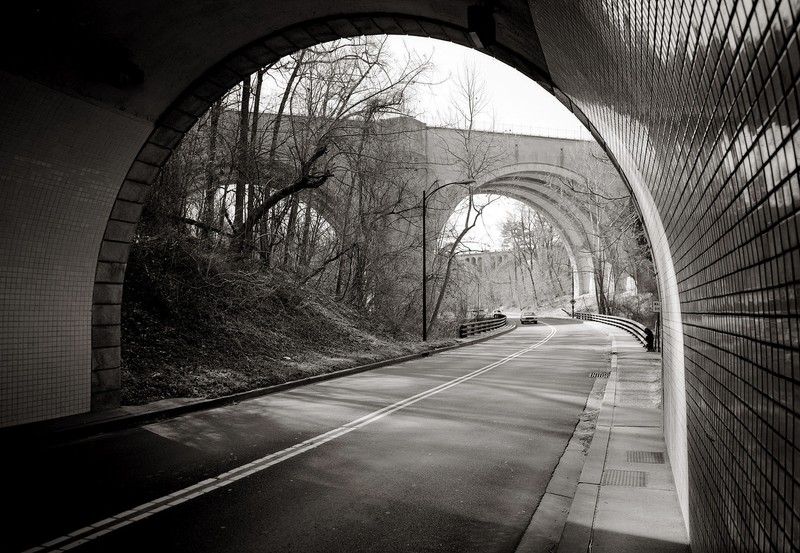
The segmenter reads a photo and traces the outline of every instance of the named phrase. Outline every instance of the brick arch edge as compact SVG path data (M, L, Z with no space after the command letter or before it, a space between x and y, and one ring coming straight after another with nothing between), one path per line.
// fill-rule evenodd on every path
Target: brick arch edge
M427 37L451 42L474 49L479 49L466 28L428 19L395 14L355 15L302 23L267 36L254 42L235 52L212 68L190 86L162 115L134 160L122 184L112 207L98 254L92 297L91 411L101 411L119 407L121 403L121 310L127 261L143 206L160 171L184 136L213 103L248 76L260 68L298 50L341 38L383 34L401 34ZM483 51L533 79L570 109L604 147L596 129L570 99L553 86L548 75L521 56L501 45L494 45Z

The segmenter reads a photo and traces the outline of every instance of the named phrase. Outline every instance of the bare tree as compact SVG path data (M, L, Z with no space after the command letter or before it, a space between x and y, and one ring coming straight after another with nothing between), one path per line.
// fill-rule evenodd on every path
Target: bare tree
M566 208L573 210L577 208L584 222L581 228L585 245L591 255L593 264L596 300L599 313L612 313L618 280L623 272L640 275L647 281L653 280L646 275L652 274L652 262L641 222L633 206L632 198L620 179L615 167L596 145L587 144L586 148L577 154L572 163L587 178L581 182L557 177L564 193L562 197Z
M446 117L446 126L452 128L458 140L442 140L441 145L466 179L476 179L490 174L508 158L509 154L506 148L494 133L479 129L479 121L486 113L491 104L492 100L476 66L465 63L456 74L453 92L449 106L450 110Z
M336 291L340 297L346 297L357 307L366 308L375 298L370 267L381 252L374 249L382 232L409 198L402 193L408 179L402 175L414 164L402 144L404 134L414 131L395 122L403 119L410 89L427 69L427 61L408 58L403 63L387 55L384 39L362 39L344 43L328 50L306 55L319 62L309 66L297 76L297 93L290 98L290 107L295 115L292 119L292 155L302 155L302 148L323 135L331 145L333 174L330 197L342 198L342 203L337 205L339 250L331 253L337 260ZM289 247L296 249L297 255L292 259L313 258L314 243L309 242L309 217L298 218L300 207L291 207L287 221L284 250L288 262ZM307 267L310 272L319 273L315 268Z
M441 277L441 283L428 324L429 329L435 325L447 292L457 253L458 253L465 237L476 225L486 207L497 198L491 197L485 197L483 202L477 204L476 196L470 187L465 209L463 225L455 236L444 249L444 255L439 256L439 262L444 264L443 270L434 271L432 280L435 284L438 275L444 273Z
M181 222L196 226L204 240L214 235L219 243L229 243L229 263L258 261L262 269L287 271L301 282L312 281L368 313L417 309L411 299L419 292L418 269L416 234L410 231L415 224L420 178L417 170L424 161L423 137L414 134L426 127L406 114L415 84L424 76L429 61L409 56L403 60L387 52L384 38L362 37L321 45L298 52L251 76L200 119L209 131L199 135L203 150L199 156L186 150L187 161L200 160L198 211L180 207ZM181 192L182 203L192 203L192 191ZM188 179L186 172L175 167L174 173Z
M278 241L282 242L283 264L292 270L310 251L312 209L307 201L302 207L299 191L319 187L336 173L350 171L346 162L339 159L358 150L359 136L369 134L374 122L402 109L408 89L425 69L424 64L397 65L386 56L383 39L361 37L322 45L300 52L292 57L291 63L277 65L287 74L276 116L267 119L249 113L252 87L248 78L242 86L235 163L236 184L233 221L233 250L247 258L256 245L252 232L268 213L272 213L271 223L266 230L269 252ZM260 120L271 126L271 137L266 155L256 150L257 125ZM259 71L255 88L258 93L264 74ZM252 101L258 105L259 95ZM293 172L288 182L284 179Z
M526 205L520 205L515 212L509 213L501 228L505 247L512 252L515 264L515 271L520 271L527 275L534 307L541 304L540 292L544 297L550 297L567 294L563 282L572 277L565 246L555 228L536 211Z
M491 174L507 157L506 151L492 133L478 131L478 120L486 111L492 102L475 66L466 64L457 73L454 95L451 99L449 123L458 139L454 141L442 140L440 145L452 161L452 168L456 170L460 178L467 181L476 181ZM497 198L487 195L485 201L478 201L470 188L463 227L454 234L443 259L441 282L434 304L434 309L427 324L430 329L435 325L442 305L447 293L455 257L465 236L474 228L481 216L484 208ZM432 275L434 284L440 278L435 270Z

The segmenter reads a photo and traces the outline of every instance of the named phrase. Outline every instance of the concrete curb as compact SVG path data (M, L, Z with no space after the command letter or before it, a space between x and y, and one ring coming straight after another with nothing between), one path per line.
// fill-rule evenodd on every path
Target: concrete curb
M429 356L438 353L483 342L517 329L516 325L507 323L504 327L484 333L477 338L459 338L459 343L430 350L318 375L257 389L212 399L190 400L180 405L133 414L119 410L81 414L63 418L0 429L0 440L13 446L42 447L73 439L86 437L95 434L125 429L165 420L190 413L238 403L246 400L287 390L293 388L350 375Z
M618 354L616 340L612 334L608 333L611 340L611 367L594 435L578 482L576 494L570 507L566 522L558 544L557 553L587 552L591 550L592 537L602 478L606 461L613 422L617 383Z
M552 476L545 493L535 511L529 525L514 553L524 553L588 551L591 540L591 533L610 434L616 386L617 349L615 339L609 334L611 341L611 369L608 380L597 378L588 398L579 422ZM591 425L584 418L586 414L598 409L598 418L588 452L585 457L580 441Z
M600 411L607 382L605 378L596 379L578 423L553 473L543 496L532 517L531 521L515 551L517 553L538 553L555 550L561 539L567 519L577 494L582 492L578 487L578 482L586 460L582 441L588 434L594 436L595 432L590 416L593 411Z

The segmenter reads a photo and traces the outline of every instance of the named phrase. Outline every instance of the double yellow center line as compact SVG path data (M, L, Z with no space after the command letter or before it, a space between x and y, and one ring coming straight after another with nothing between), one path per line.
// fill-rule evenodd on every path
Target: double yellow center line
M549 334L538 342L481 368L455 379L380 409L329 431L216 476L116 515L85 527L23 552L55 552L66 551L128 525L242 479L317 447L381 419L393 413L485 373L539 347L551 339L556 332L556 328L551 326Z

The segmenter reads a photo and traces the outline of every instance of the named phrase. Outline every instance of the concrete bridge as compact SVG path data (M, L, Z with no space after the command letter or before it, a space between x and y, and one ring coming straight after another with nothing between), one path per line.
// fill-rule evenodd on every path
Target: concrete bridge
M574 200L572 191L591 178L601 183L606 194L622 196L628 192L623 181L613 169L602 178L592 172L598 169L591 156L601 153L593 142L505 133L480 132L477 140L484 140L495 152L497 162L487 173L480 176L473 188L476 193L496 194L518 200L537 210L557 231L563 240L571 262L576 294L583 295L594 291L594 265L591 245L587 242L596 234L591 228L592 214L586 212L580 201ZM452 148L458 143L461 130L434 128L427 130L425 156L429 169L429 179L445 183L463 178L453 161ZM442 190L440 203L454 207L466 191L462 187Z
M575 190L582 190L581 185L590 180L600 187L604 195L622 197L630 193L615 168L602 166L595 158L603 153L595 141L488 131L471 131L471 140L490 152L492 162L471 188L477 194L492 194L516 199L535 209L556 229L563 241L572 265L575 295L594 293L594 261L589 240L598 234L592 228L593 214L587 212L582 202L575 199ZM436 185L465 179L457 159L463 149L463 129L433 127L411 117L391 118L387 124L393 134L401 133L409 145L418 173L415 185L420 198L424 188L433 189ZM429 226L441 234L454 209L467 195L467 187L442 188L438 194L429 197ZM311 198L312 204L338 233L344 225L340 200L324 188L319 188ZM405 228L408 233L417 234L419 229L409 224Z
M128 249L150 184L184 134L213 102L250 72L297 49L341 37L385 33L428 36L480 49L539 82L575 113L616 163L641 212L654 254L663 309L664 431L682 507L694 550L796 550L800 524L797 428L800 409L800 351L797 302L799 254L798 231L799 80L798 6L794 0L681 2L676 1L482 2L495 9L477 21L468 21L468 3L459 0L382 2L376 0L288 1L223 0L219 2L121 3L87 0L77 3L22 3L6 8L2 22L0 72L0 425L8 426L100 409L119 401L119 314ZM481 184L548 203L546 190L515 190L511 173L533 182L545 174L529 166Z

